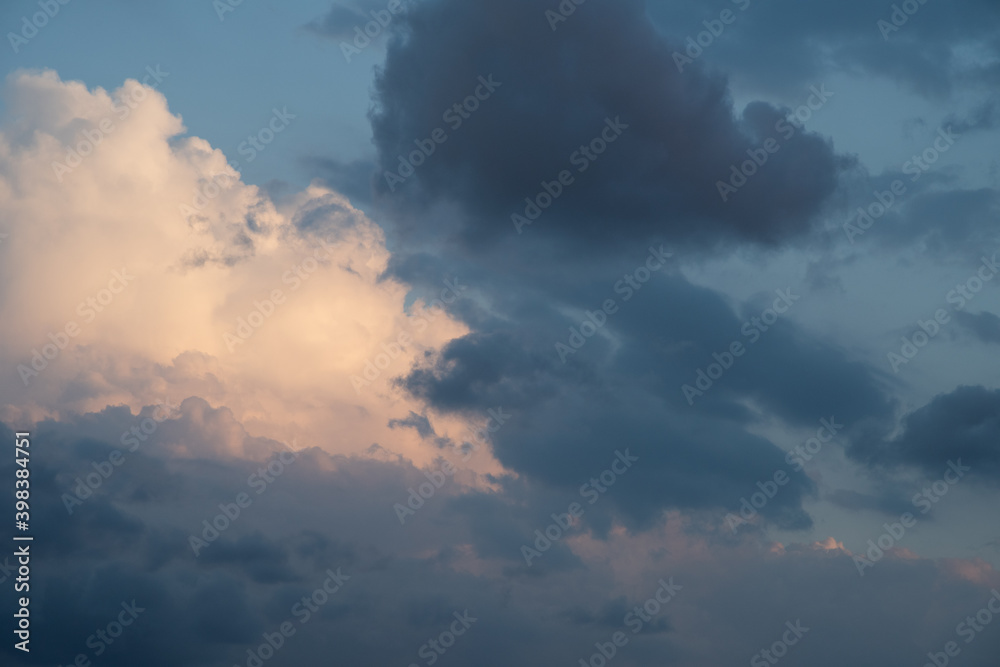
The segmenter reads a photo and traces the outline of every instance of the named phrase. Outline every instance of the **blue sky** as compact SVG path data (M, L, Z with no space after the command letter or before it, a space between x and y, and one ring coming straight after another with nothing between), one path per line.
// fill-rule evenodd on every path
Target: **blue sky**
M261 183L276 178L303 186L311 177L296 163L303 155L334 153L352 159L372 156L366 117L369 105L367 93L379 54L377 46L348 64L334 42L309 34L303 27L326 10L329 3L317 2L282 6L275 3L246 2L219 16L212 4L195 0L167 4L108 2L92 6L71 2L17 54L7 51L3 61L10 67L55 69L63 78L83 81L90 87L117 88L125 79L141 77L146 67L159 65L169 75L162 85L172 111L182 117L189 133L206 139L219 148L235 154L237 145L269 119L272 107L287 108L298 116L289 136L269 148L267 159L249 166L244 175L248 182ZM3 9L5 24L18 24L25 9L12 2Z

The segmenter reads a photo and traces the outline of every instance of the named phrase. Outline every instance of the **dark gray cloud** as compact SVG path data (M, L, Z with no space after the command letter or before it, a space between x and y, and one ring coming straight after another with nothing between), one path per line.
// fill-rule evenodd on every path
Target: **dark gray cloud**
M297 631L266 664L281 667L335 660L351 664L421 664L417 651L467 608L476 621L445 657L458 663L490 665L567 663L590 655L601 636L621 629L630 637L615 664L640 667L654 660L684 667L742 661L773 642L787 620L801 619L810 632L796 650L802 659L820 667L845 663L862 647L874 664L914 659L952 638L955 623L984 606L997 579L972 584L950 563L888 556L861 579L848 553L804 547L761 553L755 538L737 539L726 528L692 517L653 539L652 560L635 571L616 570L591 557L586 564L561 542L528 573L517 548L567 500L565 493L506 476L492 492L445 486L403 527L397 522L390 505L426 477L407 463L343 458L310 449L197 559L186 545L189 528L242 487L261 459L214 455L186 461L170 454L170 438L154 439L106 480L98 495L69 517L59 499L70 475L90 467L89 457L117 447L117 436L136 419L121 408L32 426L36 442L45 442L44 455L35 459L32 479L38 483L35 554L32 576L32 619L37 624L30 656L4 645L0 650L7 665L69 664L82 652L96 665L247 664L247 650L257 649L282 622L291 621ZM207 416L225 423L229 414L189 400L162 428L182 433L193 450L205 451L209 434L199 428ZM682 586L674 599L635 635L626 615L654 595L663 578ZM141 459L155 460L180 494L153 494L146 503L133 503L130 490L150 481ZM292 610L323 583L328 568L351 577L303 622ZM134 599L138 614L134 622L96 657L96 631L107 627ZM984 635L962 655L972 667L988 666L999 645L992 635ZM74 544L52 542L81 522ZM10 460L0 462L0 475L12 475ZM10 597L3 597L0 612L13 613ZM127 521L106 521L110 507ZM468 549L479 556L479 566L470 568ZM846 622L841 610L848 606L858 611ZM9 441L13 432L0 423L0 436ZM613 539L645 539L637 533ZM923 639L913 645L915 628Z
M588 3L553 32L545 15L546 5L530 0L516 0L500 4L432 0L416 6L400 25L376 78L372 127L379 158L376 185L385 206L398 208L396 223L404 230L423 236L453 234L469 245L480 249L516 232L510 216L525 213L525 197L534 198L565 169L575 180L525 233L560 239L590 251L617 246L627 237L638 242L653 236L697 241L709 245L732 240L773 243L806 230L836 186L838 174L852 162L835 154L826 139L797 130L789 139L778 128L785 113L765 103L751 104L736 118L724 80L693 66L681 74L671 58L671 49L648 22L643 2ZM779 142L781 148L726 202L716 186L769 137ZM439 127L448 136L405 183L387 182L385 172L400 172L400 158L410 154ZM492 77L500 85L464 120L448 110L475 92L481 77ZM592 162L578 151L608 131L607 119L629 126ZM458 205L461 215L449 218L432 210L439 205Z
M647 526L666 508L731 508L782 465L782 450L749 432L757 417L745 407L749 400L798 427L832 416L850 426L890 416L892 408L876 374L835 347L782 321L693 408L681 390L735 340L743 340L742 325L775 300L773 294L735 308L718 293L695 287L670 268L662 268L630 304L613 287L646 259L648 242L671 241L686 247L743 242L774 243L806 230L850 162L836 156L822 138L798 131L727 204L714 186L749 149L770 137L785 114L763 103L752 104L735 119L724 80L692 67L681 74L638 2L583 6L553 32L539 3L519 1L494 7L434 0L409 13L404 30L390 43L385 67L378 73L372 123L381 170L398 169L399 158L443 123L442 113L476 88L478 76L492 76L501 84L402 185L375 179L396 235L419 248L395 253L389 272L423 290L444 273L463 276L481 298L465 300L452 312L474 330L401 379L400 386L438 410L472 415L500 405L520 415L493 436L494 451L504 465L545 485L570 490L604 469L617 441L635 449L648 463L609 503L635 526ZM517 233L510 217L563 169L572 168L571 153L600 132L608 116L630 125L534 224ZM563 364L554 346L610 296L623 310ZM798 477L780 500L767 507L765 516L787 528L803 528L811 524L800 503L813 490L810 480ZM446 253L424 248L444 233L450 241ZM519 49L504 47L517 34Z
M913 466L930 478L940 478L951 463L960 460L962 465L971 467L970 475L993 484L1000 482L1000 390L976 386L962 386L949 393L939 395L925 405L906 415L902 420L900 434L889 438L871 435L859 439L852 444L850 452L854 457L880 467Z
M691 285L678 274L658 275L628 302L612 290L616 277L610 272L600 279L592 265L587 280L570 271L560 277L542 267L534 270L545 278L522 275L515 284L492 283L497 305L491 311L506 316L502 321L472 311L463 315L478 331L449 343L431 363L410 372L399 384L438 410L470 415L501 405L515 416L492 436L493 452L505 466L544 484L571 490L605 469L616 447L629 447L645 462L607 502L641 527L669 508L735 508L742 497L785 466L781 449L747 431L758 418L744 407L749 400L790 424L817 429L821 419L833 419L847 431L869 422L881 423L891 417L894 403L885 396L879 376L834 346L809 336L788 322L777 322L752 343L742 329L775 300L775 294L742 305L737 313L718 293ZM620 309L564 365L554 344L568 341L571 327L579 328L584 313L609 296L617 296ZM814 490L810 480L796 475L780 499L764 509L764 516L788 528L804 528L811 524L799 503ZM692 405L681 385L697 386L697 376L736 340L746 345L748 351ZM525 295L514 288L518 283L547 286L545 294Z
M416 430L420 437L425 438L433 437L436 434L426 415L419 415L411 411L407 418L399 419L393 419L388 422L389 428L404 428L408 427Z

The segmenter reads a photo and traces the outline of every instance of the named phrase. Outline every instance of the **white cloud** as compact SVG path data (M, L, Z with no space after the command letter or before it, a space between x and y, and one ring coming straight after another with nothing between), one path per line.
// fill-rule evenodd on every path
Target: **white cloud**
M386 422L422 408L392 388L389 378L403 374L424 349L437 348L466 330L444 313L420 325L423 302L405 311L406 285L378 278L389 260L382 230L340 194L315 184L277 207L259 188L241 182L223 153L199 138L182 136L185 129L162 94L131 80L111 93L60 80L54 72L16 72L8 78L5 93L7 115L0 125L0 215L7 238L0 248L0 403L7 418L99 410L110 404L127 404L135 410L168 397L175 402L192 394L229 409L252 433L289 442L294 438L338 452L363 452L374 443L423 463L428 460L411 429L387 429ZM368 387L357 393L350 380L404 331L415 341ZM67 343L37 376L26 373L27 387L16 366L30 367L32 353L52 341ZM187 218L180 212L214 181L226 185ZM263 320L244 341L239 320L251 325ZM282 302L267 304L280 289ZM66 172L53 164L76 165Z

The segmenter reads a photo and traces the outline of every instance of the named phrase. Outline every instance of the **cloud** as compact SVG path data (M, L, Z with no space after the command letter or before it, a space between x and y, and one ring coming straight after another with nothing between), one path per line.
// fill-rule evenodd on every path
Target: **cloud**
M349 163L330 158L313 157L302 159L307 168L316 173L318 178L329 187L344 194L356 205L371 205L373 192L373 181L375 174L375 165L373 161L365 159L353 161Z
M917 191L901 205L900 210L888 214L878 222L877 243L884 250L898 251L902 247L919 247L937 258L962 257L996 247L995 219L1000 208L1000 191L990 188L944 188L931 185L922 191ZM869 197L867 201L859 203L866 206L875 199ZM903 178L909 188L911 178ZM941 220L949 220L950 224L942 225ZM855 213L851 219L858 219Z
M833 73L864 73L897 81L923 95L941 99L969 86L991 90L1000 74L996 61L1000 50L1000 32L996 27L997 5L987 0L962 0L948 4L920 3L915 12L903 14L892 23L895 5L875 5L859 0L827 5L804 5L791 0L772 2L739 0L730 6L737 20L706 48L702 57L731 73L734 78L759 90L798 91ZM648 3L650 16L680 51L686 46L686 39L706 30L702 21L716 19L727 3L719 3L719 10L709 9L697 2L652 0ZM883 29L880 20L891 27Z
M962 386L900 416L909 386L871 364L845 332L868 326L872 313L814 299L829 285L857 291L859 281L822 278L842 248L819 232L866 174L822 136L798 128L726 202L716 186L786 123L788 110L758 101L737 108L716 64L732 64L737 94L810 82L822 71L872 72L940 97L996 80L997 31L983 0L956 0L957 11L931 2L887 41L874 24L885 7L753 3L705 57L679 71L672 51L716 9L692 2L583 2L556 25L557 0L488 3L421 0L391 22L385 67L377 69L371 118L377 154L352 162L316 155L300 160L319 179L298 191L281 179L261 188L244 183L226 155L187 131L162 95L131 80L111 92L60 79L54 72L15 72L6 82L0 142L0 441L31 431L33 555L32 622L58 631L26 656L5 644L3 664L72 664L81 652L106 665L424 664L428 646L463 612L476 620L443 656L455 665L582 664L619 630L626 634L614 666L751 664L794 623L808 628L788 660L819 666L923 663L1000 589L1000 573L977 557L930 559L894 545L860 578L855 557L880 547L862 543L912 507L898 479L910 471L935 480L957 458L988 486L997 481L1000 389ZM957 171L927 175L881 224L875 251L911 243L937 256L984 248L996 207L995 191L957 184ZM386 0L360 0L332 7L307 29L335 40L348 38ZM99 657L88 638L131 604L143 612ZM384 179L439 127L447 135L402 184ZM968 667L994 665L1000 637L987 632L960 650ZM1000 337L996 315L959 313L959 323L986 343ZM519 234L510 217L542 190L554 201ZM301 618L305 602L341 569L347 583ZM794 452L815 435L829 457L796 469ZM895 281L879 269L859 283L874 304ZM738 531L728 517L764 494L768 499ZM267 639L287 621L296 632L273 651ZM584 172L570 156L600 137ZM991 126L992 108L965 118L969 128ZM681 586L668 605L654 597L666 580ZM943 553L970 553L964 540L928 546ZM12 479L16 463L0 459L0 477ZM468 98L476 111L445 113ZM0 556L0 585L11 570ZM525 544L542 552L526 563Z
M749 432L761 409L797 427L834 415L852 425L891 414L891 404L873 371L834 346L788 323L781 323L694 408L680 389L741 335L742 325L766 306L756 299L734 305L718 292L694 286L673 266L662 266L638 292L614 288L664 242L687 253L691 262L704 250L733 245L770 246L804 236L838 185L840 173L852 165L818 135L796 130L786 139L775 129L787 122L784 112L764 103L752 103L737 118L724 80L692 65L681 72L639 2L581 6L553 31L541 5L523 0L490 7L444 0L419 4L403 18L376 79L372 125L378 160L376 202L393 234L406 241L390 260L389 273L421 290L441 271L463 275L482 288L455 313L471 330L423 359L397 384L437 412L459 418L501 406L515 415L491 440L499 463L539 483L571 491L605 468L619 441L642 453L646 466L606 501L633 527L649 526L667 508L732 508L783 463L779 447ZM714 185L771 136L782 136L781 149L726 203ZM763 514L785 528L806 528L811 522L800 503L814 488L801 476ZM555 346L608 298L621 308L563 364ZM547 182L554 202L531 224L515 230L511 214L525 214L525 199L543 191ZM601 153L578 172L572 154L599 137ZM403 163L441 127L432 155L418 156L411 176ZM557 189L552 184L565 169L574 176ZM475 92L467 111L453 107ZM506 48L514 35L520 48ZM395 171L403 182L384 175Z
M944 121L944 125L953 125L956 132L961 133L966 133L991 130L1000 125L1000 102L996 99L988 99L977 106L965 117L951 115Z
M837 489L826 495L826 499L838 506L852 511L867 510L878 512L884 515L896 518L907 512L912 512L913 505L900 488L889 488L873 493L864 493L846 489Z
M602 299L614 295L615 274L604 276L591 264L587 280L565 266L538 269L544 280L527 273L521 277L536 293L491 280L495 319L468 313L466 317L476 331L449 343L400 382L409 392L442 412L463 415L492 406L503 406L513 417L491 438L494 455L508 469L571 492L604 469L618 446L629 446L645 463L605 501L642 526L668 508L737 508L740 500L778 470L787 469L783 452L768 440L750 434L762 411L795 427L818 429L820 419L833 419L848 431L870 422L880 423L892 416L894 402L885 395L878 374L837 348L787 323L774 324L754 343L740 331L762 308L757 304L742 304L737 311L716 292L693 286L674 272L647 282L631 301L618 295L618 311L563 364L556 348ZM797 473L783 495L762 512L767 518L788 528L806 528L811 522L799 504L814 491L811 481ZM748 351L692 406L681 385L696 385L698 374L736 339L748 345Z
M985 343L1000 343L1000 317L990 312L982 312L974 314L964 311L960 311L955 314L957 322L963 326L979 340Z
M46 454L34 463L32 480L38 480L35 537L52 548L39 552L38 571L47 574L32 578L32 617L45 626L62 628L53 641L33 646L32 659L64 664L81 652L95 658L86 640L133 601L143 611L99 659L105 664L239 664L286 620L297 630L268 663L283 667L333 655L351 663L407 664L464 609L477 621L449 652L449 658L484 665L547 664L589 657L599 636L622 630L630 640L615 659L628 667L648 664L654 655L675 665L732 664L775 642L789 619L810 628L796 654L818 667L843 664L861 651L882 665L894 659L916 660L954 638L955 624L982 608L1000 582L997 572L982 560L923 560L894 549L859 578L850 552L834 538L808 546L761 542L758 535L733 536L725 526L695 515L666 514L643 532L632 532L614 519L606 532L585 522L559 544L576 567L554 567L560 556L554 549L541 557L538 574L526 570L519 549L562 494L510 477L492 493L460 484L443 488L405 527L398 524L390 500L427 478L411 464L332 455L318 447L298 452L299 458L260 496L249 490L254 502L197 558L186 544L188 534L243 489L261 459L213 454L196 461L172 456L170 438L152 440L109 477L86 504L68 516L58 496L91 467L91 455L117 447L117 436L135 420L126 409L109 410L30 425L37 442L46 442ZM202 430L189 403L162 424L184 437L192 450L210 452L213 434ZM303 621L292 610L323 583L329 569L350 577ZM635 608L653 598L663 580L682 587L635 634ZM985 667L995 655L996 641L986 633L962 652L969 665ZM8 665L30 664L8 644L1 649ZM139 503L134 489L156 484L164 482ZM853 602L859 612L847 620L840 610ZM0 476L13 474L13 462L0 461ZM14 434L0 423L0 436L9 440ZM283 450L274 441L269 457ZM912 643L915 628L923 639Z
M379 154L376 187L386 206L401 209L395 223L415 236L448 234L483 252L515 232L511 215L525 216L527 205L565 170L574 179L524 234L554 239L590 253L621 247L622 238L640 243L652 237L713 245L729 241L773 244L806 231L836 187L839 174L853 162L835 154L827 139L789 126L783 112L765 103L751 104L736 118L724 80L693 66L679 73L667 43L655 32L638 0L581 7L553 32L539 3L519 0L494 6L448 0L421 3L404 17L376 79L371 128ZM750 159L749 152L770 137L780 141L781 147L727 203L720 195L717 182L730 180L732 167ZM439 128L447 137L402 185L385 174L407 172L402 162ZM475 93L486 94L479 77L492 82L488 99L469 101L470 113L453 107ZM445 216L435 207L455 205L459 213ZM594 141L598 153L591 160L584 151ZM515 39L518 49L506 48Z
M390 420L388 424L390 428L403 428L407 427L415 429L422 438L432 437L436 435L432 426L425 415L419 415L411 411L409 415L406 419L396 419Z
M363 451L374 443L421 458L417 436L389 429L386 422L420 407L402 397L388 400L391 376L404 374L417 358L465 331L436 299L450 276L440 274L438 290L430 298L408 299L408 286L383 275L389 259L382 230L338 193L318 184L274 202L259 188L242 183L224 155L200 138L188 136L161 94L132 80L110 92L60 80L54 72L14 72L6 82L7 115L0 126L0 214L8 237L0 247L0 369L0 403L8 417L58 415L65 411L97 411L108 405L143 405L195 396L225 407L260 435L317 441L319 435L337 431L339 439L325 443L344 451ZM443 435L458 425L436 424ZM375 369L379 377L357 389ZM383 366L386 347L394 354Z
M324 15L313 20L306 24L306 30L323 37L338 40L342 40L355 37L355 27L364 28L365 24L373 20L372 12L386 11L390 0L354 0L347 2L337 2L332 4L330 8Z
M925 405L904 416L899 433L890 437L880 438L869 435L854 442L849 451L856 458L880 466L913 466L930 478L939 478L951 462L961 460L962 465L971 466L970 475L993 484L1000 482L1000 418L1000 390L977 386L961 386L949 393L938 395Z

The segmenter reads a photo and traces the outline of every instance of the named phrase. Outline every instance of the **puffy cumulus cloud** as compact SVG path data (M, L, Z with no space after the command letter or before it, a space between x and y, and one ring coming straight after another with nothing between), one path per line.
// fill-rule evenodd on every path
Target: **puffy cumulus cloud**
M121 407L34 424L33 434L47 449L33 464L34 532L39 545L32 580L32 617L40 626L61 628L48 641L33 645L31 659L67 665L80 653L96 658L86 639L116 619L123 602L142 608L137 620L99 656L102 664L197 665L242 664L282 622L290 621L296 631L266 664L280 667L335 659L353 664L422 664L418 651L467 609L476 622L448 651L448 660L487 665L573 663L595 652L594 643L622 630L628 638L614 662L631 667L657 662L686 667L744 662L782 637L788 620L808 629L793 654L810 665L914 663L955 638L955 626L984 607L1000 577L988 563L968 559L928 560L893 549L860 578L851 555L834 535L816 544L784 545L765 540L752 528L735 537L719 520L668 512L644 532L634 532L615 520L607 531L595 531L588 515L529 568L520 554L520 544L534 540L563 494L511 477L494 492L447 484L404 526L399 525L391 504L426 477L407 462L334 455L317 448L303 449L259 494L251 481L263 465L258 457L194 458L175 455L179 441L194 451L211 452L218 433L203 426L207 419L228 425L244 450L260 448L272 464L285 452L281 443L253 438L225 410L212 410L191 399L161 421L159 428L70 515L60 499L114 450L137 418ZM188 540L242 491L253 501L196 556ZM963 661L975 667L990 665L998 646L994 633L984 633L963 649ZM329 569L347 578L339 590L309 607L301 602L324 584ZM0 649L7 665L33 664L7 643ZM661 581L675 587L667 605L648 601L667 594ZM0 475L10 477L14 463L0 460ZM0 423L0 437L9 441L14 433ZM13 613L12 600L4 598L2 613Z
M543 193L543 180L562 192L533 225L520 231L571 243L586 251L603 252L627 238L669 237L714 245L731 240L774 243L807 230L851 160L835 154L829 142L814 134L795 131L774 155L765 155L768 164L725 202L716 183L731 178L731 167L749 159L747 151L774 135L785 114L766 103L753 104L736 118L725 81L693 66L679 73L668 44L655 32L640 0L582 6L553 31L546 16L547 4L529 0L499 3L434 0L416 5L393 25L399 36L389 44L386 61L376 78L372 128L379 155L376 187L387 206L398 206L400 227L419 235L450 233L484 253L500 238L516 233L511 214L527 215L525 199ZM419 154L411 161L420 165L409 175L409 156L437 130L446 138L425 161ZM463 214L444 215L438 208L455 204ZM574 180L557 183L563 170Z
M852 443L849 452L856 458L878 466L912 466L920 470L929 478L938 478L951 462L960 461L962 465L970 468L968 475L995 485L1000 479L1000 390L977 386L961 386L949 393L939 394L928 403L904 416L898 430L891 435L882 437L869 433Z
M53 71L12 73L5 86L6 115L0 127L0 218L6 238L0 246L0 400L8 419L100 410L107 405L139 406L196 396L228 409L255 433L288 441L301 436L337 451L361 451L375 443L420 457L417 434L389 429L387 422L420 407L392 391L388 378L404 373L418 356L466 331L447 314L443 301L457 301L440 276L436 292L407 301L408 286L383 276L389 257L382 230L339 194L317 184L274 204L259 188L242 183L224 155L200 138L184 136L184 127L160 93L133 80L111 92L61 80ZM459 299L470 295L457 287Z

